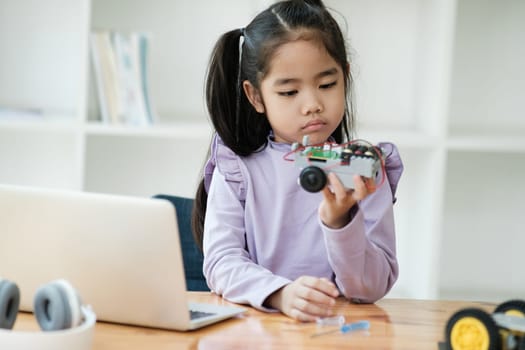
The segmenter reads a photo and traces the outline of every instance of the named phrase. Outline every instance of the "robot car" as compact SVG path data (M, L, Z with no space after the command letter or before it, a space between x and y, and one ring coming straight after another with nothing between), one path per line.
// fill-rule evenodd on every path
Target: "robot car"
M459 310L450 317L447 323L445 332L446 344L447 349L456 350L525 350L525 300L520 300L516 299L507 301L497 306L492 314L478 308L467 308Z
M354 185L353 176L357 174L364 178L376 178L383 167L384 157L382 150L365 141L353 141L343 144L339 144L327 142L319 145L309 145L308 137L304 137L302 145L295 143L292 146L292 153L294 156L295 165L302 168L298 181L301 186L308 192L318 192L324 188L327 182L327 173L330 172L336 173L341 182L346 188L353 189Z

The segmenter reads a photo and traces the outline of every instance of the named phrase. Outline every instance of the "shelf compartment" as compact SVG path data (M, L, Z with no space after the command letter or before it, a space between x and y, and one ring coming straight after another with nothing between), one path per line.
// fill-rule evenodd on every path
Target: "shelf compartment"
M0 7L0 46L2 50L2 57L0 61L0 104L7 107L18 108L32 108L45 111L59 111L63 114L76 115L83 113L85 101L85 70L87 59L87 26L89 15L89 0L78 1L56 0L37 1L23 0L2 0Z
M80 151L81 143L76 134L67 130L47 130L43 133L40 129L28 130L17 130L0 128L0 164L2 164L2 171L0 171L0 183L56 188L80 189L78 160L78 155Z
M447 184L444 201L444 223L440 266L440 297L457 299L461 298L502 301L510 298L525 295L525 280L516 276L522 276L521 267L523 263L523 248L525 244L522 221L525 192L523 181L525 174L525 154L472 152L459 152L449 152L446 179Z
M417 128L430 135L439 136L443 134L444 130L442 121L446 119L448 91L455 5L455 0L432 0L428 1L400 0L394 2L384 1L371 1L365 2L357 0L347 1L327 0L326 4L336 10L336 16L350 43L351 69L355 83L355 93L356 107L359 122L367 127L389 129L401 129Z
M216 15L224 13L225 3L216 1L209 1L200 5L190 1L157 0L153 2L141 1L116 0L91 0L91 29L108 29L126 32L137 31L147 33L150 38L148 62L149 82L151 100L159 120L170 121L170 116L200 116L205 121L206 112L203 95L205 76L209 58L219 33L246 26L251 19L256 8L253 1L237 1L229 6L227 15ZM96 108L96 96L92 92L89 102L90 115L94 115Z
M492 132L501 133L511 129L525 130L525 118L523 118L523 102L525 98L525 69L522 61L525 56L525 40L525 2L518 0L497 1L493 0L460 0L458 4L458 12L455 37L454 58L450 96L450 130L474 128L484 130L487 135Z
M193 197L199 178L200 171L204 163L210 141L209 137L182 139L170 137L137 137L133 135L91 135L86 138L85 190L91 192L99 192L143 196L148 197L158 193L162 193Z

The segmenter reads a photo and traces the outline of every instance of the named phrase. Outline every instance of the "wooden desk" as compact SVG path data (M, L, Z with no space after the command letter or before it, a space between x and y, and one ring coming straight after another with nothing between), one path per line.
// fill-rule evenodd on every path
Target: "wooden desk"
M95 329L93 350L132 350L136 349L161 350L187 349L212 350L253 349L280 349L284 350L305 349L388 349L411 350L438 349L438 342L443 340L445 323L453 312L463 307L474 306L492 312L496 305L491 303L482 303L451 301L434 301L402 299L384 299L374 304L352 304L341 298L338 303L338 313L346 317L346 321L370 320L370 330L344 334L337 332L316 337L310 337L314 334L337 328L331 326L319 327L313 323L298 323L278 313L263 313L251 308L243 315L196 331L184 332L169 331L127 326L98 322ZM191 301L224 304L229 304L218 296L205 292L189 292ZM15 327L19 329L38 328L31 314L20 314Z

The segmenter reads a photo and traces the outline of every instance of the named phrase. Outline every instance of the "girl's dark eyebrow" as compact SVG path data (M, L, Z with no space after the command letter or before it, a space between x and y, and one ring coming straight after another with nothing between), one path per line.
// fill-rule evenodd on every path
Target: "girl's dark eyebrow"
M316 77L317 78L321 78L327 76L336 75L338 71L337 68L334 67L332 68L319 73Z
M316 75L315 78L318 79L327 76L336 75L338 71L337 68L334 67L321 72ZM296 82L300 80L301 79L293 78L283 78L281 79L277 79L274 83L273 85L276 86L286 85L287 84Z

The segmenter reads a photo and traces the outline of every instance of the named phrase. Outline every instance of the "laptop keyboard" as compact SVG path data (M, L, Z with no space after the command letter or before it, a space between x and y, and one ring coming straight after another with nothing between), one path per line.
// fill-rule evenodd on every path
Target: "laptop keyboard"
M190 310L190 319L192 320L204 317L216 315L216 313L204 312L205 311Z

